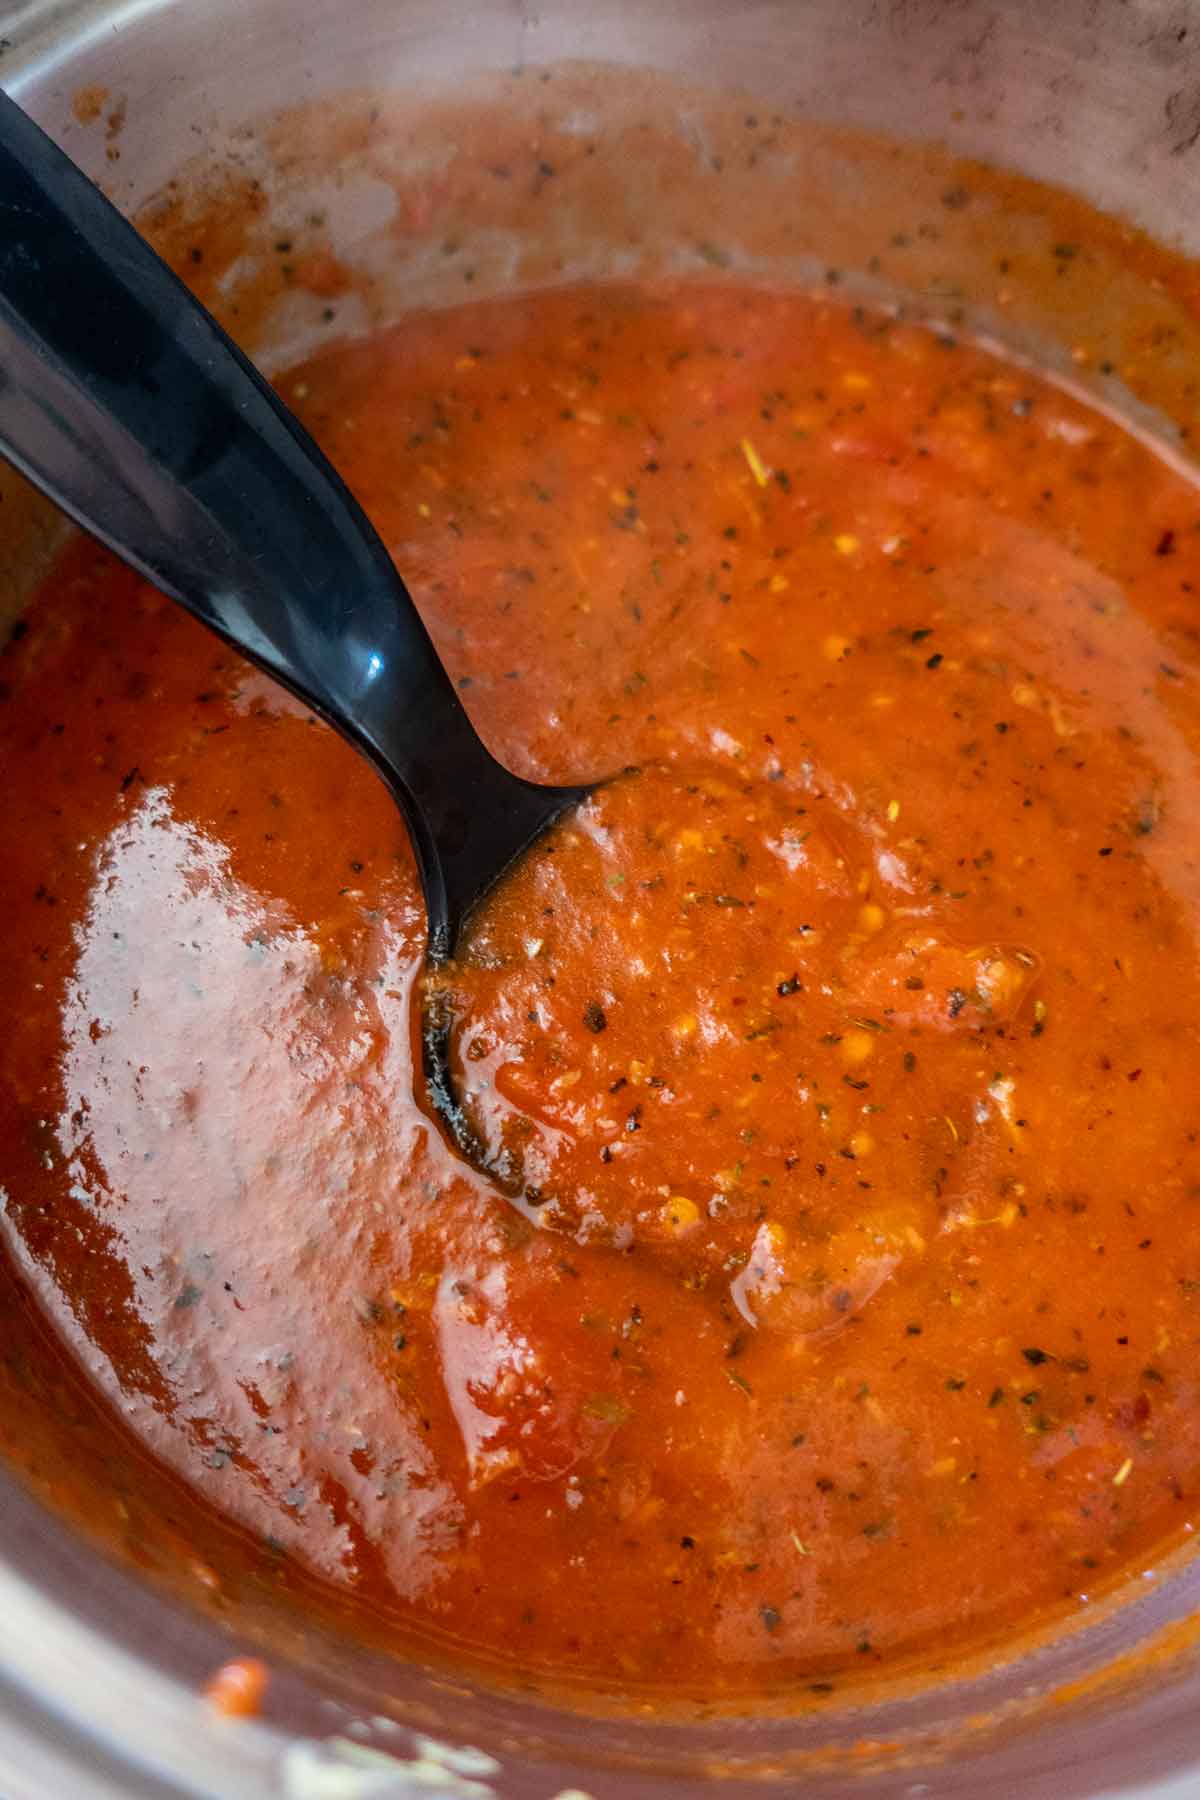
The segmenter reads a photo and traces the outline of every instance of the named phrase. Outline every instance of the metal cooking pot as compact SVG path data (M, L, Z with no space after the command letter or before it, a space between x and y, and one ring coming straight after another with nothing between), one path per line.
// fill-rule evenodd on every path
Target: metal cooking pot
M959 158L981 159L1066 188L1189 252L1200 251L1200 3L1196 0L468 0L0 0L0 79L130 211L160 195L148 217L169 223L185 190L163 190L178 172L240 171L266 198L263 222L334 206L342 261L364 274L353 318L363 324L454 294L592 273L724 263L751 274L909 289L924 312L960 319L1046 358L1098 392L1123 376L1165 434L1194 427L1200 330L1186 268L1111 230L1082 282L1053 267L1064 207L1028 183L964 185ZM1078 1627L861 1708L801 1709L795 1717L688 1724L579 1718L532 1699L497 1696L349 1637L329 1603L278 1595L251 1574L205 1583L223 1556L219 1521L136 1457L116 1417L56 1346L17 1264L0 1276L0 1445L13 1472L0 1478L0 1782L7 1799L163 1795L349 1800L432 1794L501 1800L799 1791L814 1800L857 1795L1173 1799L1200 1794L1200 1661L1191 1646L1200 1575L1183 1556L1133 1582ZM527 134L589 134L598 149L589 183L476 219L461 199L434 258L419 233L379 235L404 187L421 199L446 133L484 129L508 112ZM0 615L19 607L58 527L7 475L0 480ZM240 1645L258 1646L274 1670L261 1721L219 1721L198 1696L203 1680ZM293 296L239 321L233 276L214 297L249 348L270 364L305 349L318 317ZM392 200L352 132L331 167L320 107L340 96L365 119L397 107ZM159 1509L158 1548L137 1566L110 1521L133 1486ZM83 1469L92 1508L54 1516L66 1468ZM752 108L773 134L761 153L729 152ZM863 131L944 147L898 154Z

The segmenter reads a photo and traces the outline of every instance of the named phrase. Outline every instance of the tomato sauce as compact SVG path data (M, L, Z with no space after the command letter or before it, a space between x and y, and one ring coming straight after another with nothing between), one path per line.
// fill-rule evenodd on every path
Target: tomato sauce
M0 963L10 1022L0 1046L0 1180L7 1251L68 1344L146 1450L276 1556L290 1557L412 1644L542 1688L740 1705L935 1662L1088 1606L1126 1571L1190 1532L1200 1490L1200 1280L1198 826L1200 501L1186 470L1058 385L939 331L816 298L723 284L569 289L413 318L399 332L327 350L281 385L377 521L487 742L525 776L602 783L504 882L440 982L455 1008L454 1067L497 1179L466 1167L418 1104L414 1020L425 936L418 884L398 814L367 766L297 704L89 542L68 548L0 664L7 908Z

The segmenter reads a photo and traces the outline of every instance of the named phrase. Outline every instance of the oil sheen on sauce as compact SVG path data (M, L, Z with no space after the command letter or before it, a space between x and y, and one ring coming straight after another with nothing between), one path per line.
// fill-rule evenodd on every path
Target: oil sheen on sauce
M521 774L563 782L615 775L507 881L449 972L460 1079L511 1196L462 1165L413 1099L413 999L424 947L419 889L399 818L366 764L278 689L87 542L66 551L0 664L6 915L0 946L0 1170L7 1246L44 1307L145 1448L262 1542L342 1590L397 1634L538 1684L731 1703L926 1662L1085 1606L1126 1568L1188 1530L1200 1485L1200 1158L1197 808L1199 504L1192 484L1131 434L1039 378L932 331L803 296L725 284L574 289L416 318L396 334L328 350L282 384L383 532L488 743Z

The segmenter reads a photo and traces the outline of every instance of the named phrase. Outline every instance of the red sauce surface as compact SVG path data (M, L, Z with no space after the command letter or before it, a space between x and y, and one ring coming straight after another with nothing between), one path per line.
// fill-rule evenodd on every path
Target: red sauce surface
M381 528L490 744L521 773L564 781L638 769L601 789L502 888L446 980L458 1006L458 1066L478 1128L510 1177L511 1197L461 1165L413 1099L413 1011L425 928L401 822L371 771L299 706L90 544L68 550L0 665L7 907L0 962L10 1021L0 1046L0 1180L7 1247L80 1358L149 1451L253 1534L420 1639L522 1680L734 1701L946 1656L1087 1600L1191 1525L1200 1477L1196 767L1200 510L1192 484L1126 430L1032 375L921 328L732 285L560 292L414 319L395 335L329 351L283 384Z

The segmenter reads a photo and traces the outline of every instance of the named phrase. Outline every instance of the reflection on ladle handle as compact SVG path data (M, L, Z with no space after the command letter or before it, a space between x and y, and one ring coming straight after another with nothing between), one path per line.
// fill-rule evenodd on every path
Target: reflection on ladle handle
M319 712L368 755L393 789L415 842L429 912L431 955L450 954L464 916L497 875L578 792L532 786L505 771L481 745L414 606L378 537L338 475L262 377L137 232L11 100L0 93L0 452L82 525Z

